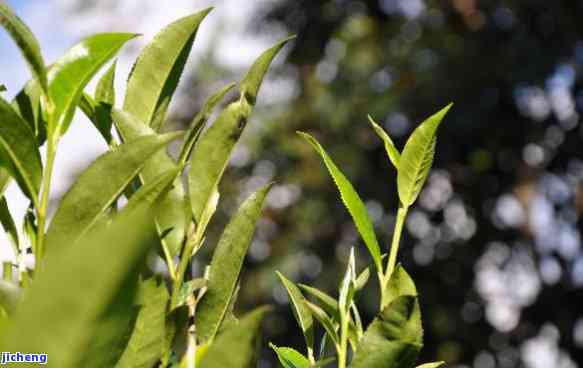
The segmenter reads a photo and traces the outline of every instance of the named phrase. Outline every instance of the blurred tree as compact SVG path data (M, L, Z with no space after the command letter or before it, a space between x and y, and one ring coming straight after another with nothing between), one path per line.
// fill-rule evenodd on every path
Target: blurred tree
M485 1L463 0L441 1L405 0L356 1L344 0L295 0L276 2L254 21L258 34L277 25L299 35L281 73L296 76L287 108L271 109L239 150L231 175L234 191L274 178L279 182L271 197L272 215L265 220L251 254L255 272L246 276L258 287L242 289L244 299L254 304L271 293L282 308L270 333L278 344L295 335L293 321L271 270L278 268L297 280L313 282L332 291L339 280L349 247L357 244L363 258L365 251L318 158L294 133L295 129L314 132L367 201L385 245L389 242L397 204L395 177L381 144L366 121L367 113L381 121L400 147L416 124L452 99L456 104L440 131L436 167L407 225L408 232L400 258L418 282L425 311L426 344L423 357L478 367L576 367L583 359L583 318L582 314L583 256L581 249L581 227L583 163L581 113L583 106L581 71L583 64L583 2L574 1ZM363 302L374 303L373 294Z

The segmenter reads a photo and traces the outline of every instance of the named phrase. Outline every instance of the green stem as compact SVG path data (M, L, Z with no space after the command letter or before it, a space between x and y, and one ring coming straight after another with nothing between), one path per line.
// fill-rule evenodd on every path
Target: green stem
M387 269L385 276L385 284L389 280L392 273L395 267L400 242L403 228L406 217L407 216L408 208L401 205L398 210L396 222L390 251Z
M338 352L338 368L347 368L347 361L348 339L348 331L349 313L342 313L341 320L341 329L340 344L337 348Z
M177 306L180 289L184 280L184 277L192 256L194 249L199 245L202 240L202 236L204 232L204 228L197 226L195 231L191 233L191 235L187 237L186 241L175 275L172 294L171 299L171 309L173 309Z
M38 223L35 262L35 268L38 272L40 268L41 262L44 255L44 244L46 220L47 215L51 183L52 175L56 153L56 134L52 134L48 139L47 144L47 163L44 171L43 184L41 190L41 197L39 206L37 210L37 219Z

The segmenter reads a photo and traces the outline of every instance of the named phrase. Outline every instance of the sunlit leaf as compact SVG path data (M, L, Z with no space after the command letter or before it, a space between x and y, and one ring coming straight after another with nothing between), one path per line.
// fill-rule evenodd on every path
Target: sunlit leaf
M142 168L147 159L163 148L171 141L179 137L180 133L171 133L167 135L143 137L119 146L116 150L105 153L101 156L82 173L64 196L61 201L48 230L46 240L48 249L65 247L73 243L93 226L97 221L102 213L107 210L110 206Z
M244 259L252 240L258 218L261 214L263 203L271 185L267 185L256 192L244 201L223 232L212 257L207 285L208 289L197 308L195 323L197 327L197 336L203 341L212 340L219 329L231 302Z
M20 51L24 57L32 73L39 81L43 89L47 91L47 79L45 65L37 39L26 25L12 10L4 1L0 1L0 25L5 28L17 45Z
M433 362L431 363L426 363L418 366L415 368L438 368L445 367L445 362Z
M270 343L270 346L274 351L283 367L284 368L310 368L310 362L307 358L297 351L292 348L286 347L278 347L275 345Z
M2 155L5 167L14 176L24 193L28 195L31 200L35 203L40 188L42 167L40 156L35 138L33 133L28 126L22 119L2 97L0 97L0 146L2 151Z
M276 272L278 277L288 293L293 309L293 313L303 333L309 353L312 350L314 345L314 331L313 320L311 312L305 304L305 299L300 290L296 285L280 273Z
M49 96L54 104L52 114L51 125L48 131L56 131L60 136L66 132L72 119L84 88L103 65L113 58L124 44L136 36L135 34L123 33L105 33L94 35L86 38L70 49L52 65L48 74L49 82Z
M260 325L268 308L263 307L257 309L243 317L238 324L218 335L215 341L208 348L197 366L207 368L237 368L250 367L254 359L256 349L254 341L258 337Z
M179 81L195 38L199 25L212 9L209 8L195 14L179 19L161 30L142 52L134 66L128 82L124 105L124 110L158 131L162 124L171 99Z
M369 121L376 133L383 141L386 152L391 162L397 170L399 168L400 154L394 144L392 140L384 130L384 129L377 124L370 115L368 117Z
M452 105L450 104L424 121L410 136L404 148L400 158L397 178L398 192L401 203L406 207L412 205L416 200L427 177L433 161L435 148L437 129Z
M383 307L391 303L392 301L401 296L418 296L417 292L416 287L413 280L400 264L396 266L396 267L391 275L387 284L385 287L385 291L383 303L382 307Z
M339 191L342 200L351 215L356 226L368 249L379 272L382 272L381 257L380 248L375 234L373 225L371 221L366 207L358 194L349 181L335 164L315 138L308 134L300 132L298 133L310 143L319 154L323 160Z

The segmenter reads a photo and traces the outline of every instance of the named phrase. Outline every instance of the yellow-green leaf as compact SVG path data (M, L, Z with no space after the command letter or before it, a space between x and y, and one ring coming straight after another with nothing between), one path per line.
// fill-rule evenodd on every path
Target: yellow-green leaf
M415 368L436 368L445 367L445 362L433 362L431 363L426 363L418 366Z
M360 197L350 182L339 169L316 139L307 133L299 132L300 135L310 143L321 157L340 193L342 201L348 210L355 224L357 229L365 243L370 253L378 272L382 272L381 255L380 248L376 236L372 222L370 219L367 209Z
M314 331L313 320L311 312L305 304L305 299L300 290L296 285L279 272L276 272L278 277L288 293L291 303L294 316L303 333L308 351L308 354L311 354L314 344Z
M270 342L270 346L274 351L283 367L284 368L310 368L310 361L304 356L293 348L285 347L278 347Z
M392 140L389 136L373 119L370 115L368 117L369 121L376 133L383 141L386 152L389 159L396 169L399 169L400 154L398 150L395 146Z
M414 203L418 196L431 168L434 156L437 129L452 105L450 104L424 121L419 127L417 127L409 138L404 148L400 158L397 178L398 192L400 200L404 207L408 207Z
M122 33L105 33L94 35L86 38L70 49L52 65L48 74L49 84L49 96L52 101L52 116L49 122L49 131L62 135L67 131L74 114L84 88L103 65L109 61L121 48L126 42L134 38L136 34Z

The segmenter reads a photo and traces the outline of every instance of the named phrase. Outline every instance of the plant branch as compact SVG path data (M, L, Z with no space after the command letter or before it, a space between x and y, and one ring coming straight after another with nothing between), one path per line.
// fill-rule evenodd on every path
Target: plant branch
M385 276L385 283L388 282L395 267L403 228L406 217L409 208L402 205L398 209L396 222L392 240L387 269Z
M39 206L37 209L37 220L38 222L37 231L35 262L35 269L38 271L44 255L44 244L46 220L49 200L52 175L56 153L57 134L52 133L47 140L47 163L44 172L41 193L41 197Z

